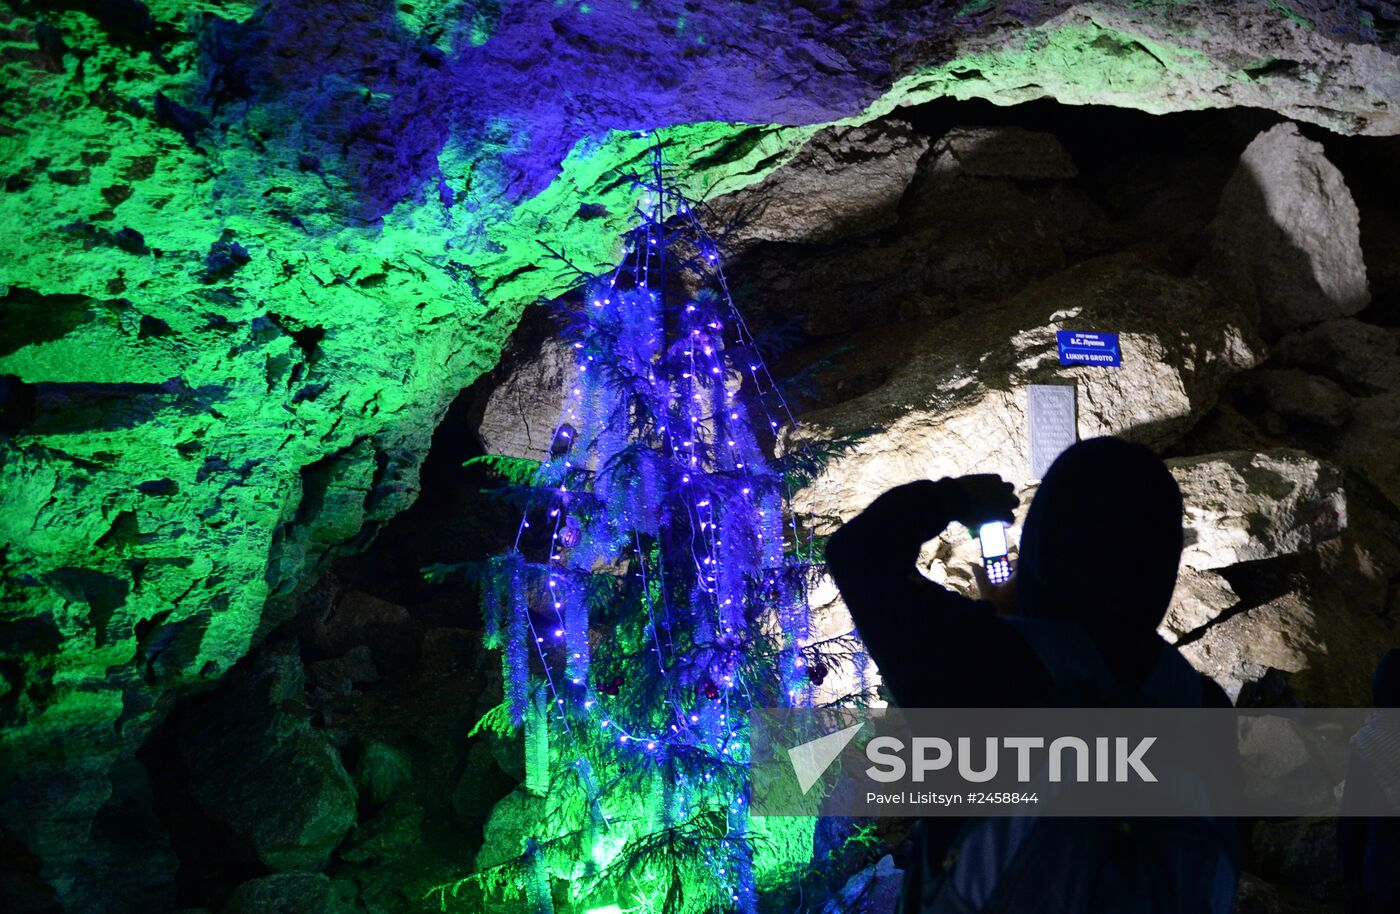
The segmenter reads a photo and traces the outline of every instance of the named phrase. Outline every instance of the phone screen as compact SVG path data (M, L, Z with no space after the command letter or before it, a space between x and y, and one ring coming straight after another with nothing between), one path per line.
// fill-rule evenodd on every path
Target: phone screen
M1004 556L1008 553L1006 534L1006 525L1000 522L992 522L982 526L979 531L979 539L984 560L995 559Z

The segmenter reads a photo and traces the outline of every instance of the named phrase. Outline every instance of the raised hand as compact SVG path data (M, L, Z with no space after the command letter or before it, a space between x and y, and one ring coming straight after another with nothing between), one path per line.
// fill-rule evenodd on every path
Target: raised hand
M993 521L1011 523L1014 519L1014 510L1020 504L1013 485L995 474L972 474L950 480L957 486L961 496L955 510L954 519L964 524L974 531L983 524Z

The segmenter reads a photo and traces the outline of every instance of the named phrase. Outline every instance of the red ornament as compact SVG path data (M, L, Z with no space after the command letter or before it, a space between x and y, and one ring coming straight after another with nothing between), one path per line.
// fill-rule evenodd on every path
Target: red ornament
M582 538L582 532L581 525L575 517L568 515L560 526L558 533L558 544L565 548L571 548L577 546Z
M719 698L719 689L712 679L707 678L698 684L697 689L706 699L713 700Z
M815 685L820 686L830 671L824 661L818 660L807 667L807 675L810 681Z
M602 691L606 694L612 696L618 696L621 687L624 683L623 676L619 675L602 685Z

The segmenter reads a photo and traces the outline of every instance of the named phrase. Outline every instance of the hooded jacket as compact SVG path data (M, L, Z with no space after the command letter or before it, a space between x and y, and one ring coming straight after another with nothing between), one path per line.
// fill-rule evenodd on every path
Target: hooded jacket
M1172 597L1183 543L1181 494L1161 459L1144 446L1110 437L1073 444L1053 463L1034 496L1022 531L1017 579L1017 611L1027 617L1070 619L1083 625L1122 689L1133 691L1152 673L1163 650L1173 650L1156 633ZM922 545L958 518L968 519L977 511L956 479L905 484L882 495L829 538L825 557L862 639L894 701L904 707L1032 707L1047 704L1055 683L1014 624L998 616L992 604L949 591L924 576L915 565ZM940 861L964 820L945 817L923 820L923 850L931 862ZM1219 686L1202 675L1201 706L1229 708L1231 702ZM1223 823L1220 828L1233 856L1239 857L1238 835Z
M1097 438L1075 444L1056 460L1033 497L1021 535L1017 582L1017 613L1030 617L1070 619L1082 623L1122 687L1132 689L1150 674L1165 643L1155 632L1171 601L1183 542L1181 497L1177 484L1160 459L1147 447L1115 438ZM922 576L915 564L922 543L977 507L964 504L966 494L955 479L903 485L886 493L830 537L826 560L862 638L896 703L906 707L1025 707L1040 704L1052 686L1048 673L1013 625L997 616L992 605L950 591ZM1229 701L1219 687L1205 679L1206 705L1229 707Z
M1383 656L1373 676L1373 702L1375 710L1351 742L1351 753L1338 828L1338 842L1341 859L1343 883L1350 910L1400 910L1400 874L1395 866L1400 857L1400 819L1394 815L1400 802L1400 649L1392 649Z

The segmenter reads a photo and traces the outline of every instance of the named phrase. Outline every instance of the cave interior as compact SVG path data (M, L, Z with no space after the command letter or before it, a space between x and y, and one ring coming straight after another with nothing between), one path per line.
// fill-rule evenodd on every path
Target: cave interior
M1400 636L1400 125L1376 115L1400 104L1394 4L1356 4L1349 33L1307 4L1255 4L1235 28L1250 49L1287 33L1290 51L1244 66L1238 97L1212 102L1204 78L1170 67L1126 101L1123 71L1093 71L1101 52L1123 67L1162 46L1080 14L1079 5L975 4L914 14L895 4L794 4L807 14L764 27L795 30L783 70L829 78L829 93L754 76L736 91L687 92L733 76L694 38L626 119L605 67L580 77L573 106L512 99L550 61L532 47L540 28L570 49L561 62L635 60L608 32L626 12L600 0L595 24L571 2L535 16L504 2L190 4L13 2L4 14L4 222L13 250L0 274L0 474L5 478L0 615L1 890L6 911L408 912L417 910L623 912L625 900L577 897L565 872L545 877L550 908L474 885L443 897L434 889L516 853L548 813L527 788L525 732L477 726L504 698L500 658L485 646L480 589L461 575L424 573L501 553L521 520L485 456L547 457L561 404L557 307L581 300L576 276L541 252L541 240L606 265L632 212L619 174L643 161L656 135L715 220L735 301L754 329L778 339L768 367L788 379L798 426L761 439L766 451L859 432L867 437L791 497L801 535L822 540L889 486L923 477L999 471L1033 498L1010 401L1029 383L1078 382L1080 437L1116 434L1151 445L1173 468L1187 505L1186 554L1162 635L1242 707L1367 707L1375 662ZM770 876L766 910L889 912L912 847L909 819L829 819L772 838L797 869ZM1334 818L1253 823L1236 911L1342 911ZM1120 370L1054 366L1053 332L1079 319L1133 340ZM972 594L976 544L950 531L923 548L920 570L948 588ZM722 23L696 4L662 3L648 13L676 35L721 34ZM811 592L813 625L825 636L853 627L829 578ZM913 59L941 66L939 87L881 97ZM997 63L1010 34L1039 36L1048 64ZM1355 69L1356 96L1323 95L1314 74L1337 60ZM1160 38L1157 5L1120 4L1129 22ZM829 31L851 64L812 64ZM881 58L876 26L910 31ZM838 695L854 672L837 669L814 685ZM598 94L599 129L572 143ZM1065 70L1053 86L1028 83L1038 66ZM445 110L480 105L449 131Z

